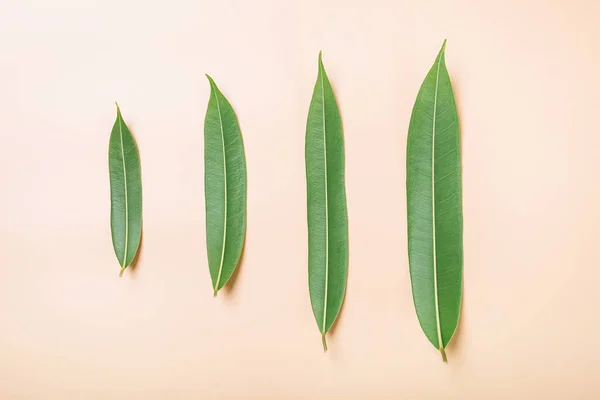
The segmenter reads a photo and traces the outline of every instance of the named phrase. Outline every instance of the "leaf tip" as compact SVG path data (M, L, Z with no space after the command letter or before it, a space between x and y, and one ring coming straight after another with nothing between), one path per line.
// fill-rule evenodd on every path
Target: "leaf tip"
M439 347L441 348L439 349L441 353L443 363L447 363L447 357L445 351L446 350L442 347Z
M325 333L322 333L321 338L322 336L322 343L324 352L327 352L328 348L327 346L326 335Z
M117 109L117 113L120 115L121 113L120 108L117 101L115 101L115 104Z
M211 88L216 85L213 79L209 74L205 74L205 75L207 78L211 86Z
M441 54L445 53L446 46L447 42L447 39L444 39L442 46L439 53Z

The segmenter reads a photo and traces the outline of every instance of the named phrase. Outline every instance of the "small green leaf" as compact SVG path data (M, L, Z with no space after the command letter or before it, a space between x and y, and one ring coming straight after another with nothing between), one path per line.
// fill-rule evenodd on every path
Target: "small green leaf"
M135 141L125 122L117 104L117 117L112 130L109 145L109 166L111 201L111 229L113 246L118 260L121 267L120 276L133 261L137 253L141 238L142 224L142 188L139 152Z
M246 165L243 141L238 122L233 108L217 87L211 77L207 75L211 89L211 93L205 118L204 135L206 234L208 261L214 295L225 285L232 275L240 260L244 242L246 226L246 211L247 189Z
M449 76L445 63L445 41L434 63L420 89L413 110L410 122L407 146L407 203L408 249L413 298L419 322L427 338L441 352L443 361L446 361L445 348L450 341L457 327L460 311L462 292L463 245L462 240L463 224L459 124L455 101Z
M347 277L348 257L348 228L344 170L345 158L342 125L337 103L333 91L322 62L322 55L319 53L318 74L308 115L305 144L307 188L308 253L309 287L312 307L322 338L322 342L325 352L327 348L325 336L338 316L344 297Z

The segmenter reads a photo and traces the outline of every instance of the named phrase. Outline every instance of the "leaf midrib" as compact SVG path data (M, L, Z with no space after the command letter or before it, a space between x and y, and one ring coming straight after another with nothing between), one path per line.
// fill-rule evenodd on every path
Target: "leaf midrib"
M328 181L327 176L328 172L327 167L327 155L326 132L325 107L324 82L324 69L321 61L319 66L320 72L322 109L323 129L323 143L324 163L325 209L325 279L324 304L322 334L326 334L327 316L328 290L329 250L328 246L329 240L329 231L328 208Z
M129 212L128 207L128 195L127 172L126 167L124 147L122 125L122 117L119 108L118 111L118 119L120 138L122 161L123 166L124 184L125 210L125 242L123 259L122 268L119 275L122 275L127 265L128 241L129 221L128 216Z
M216 87L213 87L214 94L216 102L220 128L221 134L221 138L223 161L224 190L224 211L223 230L222 249L219 269L214 289L214 293L216 297L218 291L223 269L226 242L227 224L227 181L226 160L226 156L224 134L223 124L217 90Z
M442 54L440 53L437 62L437 67L434 98L433 116L432 139L432 158L431 162L432 203L432 228L433 250L433 272L434 294L436 321L436 325L438 340L438 344L440 349L444 348L441 331L441 327L439 305L437 274L437 263L436 240L436 226L435 203L435 146L436 124L437 103L440 69Z

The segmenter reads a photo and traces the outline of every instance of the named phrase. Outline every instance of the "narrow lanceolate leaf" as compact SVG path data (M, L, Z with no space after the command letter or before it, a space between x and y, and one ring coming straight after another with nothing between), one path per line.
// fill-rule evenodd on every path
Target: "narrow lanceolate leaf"
M205 118L204 139L205 187L206 223L206 238L209 268L215 296L231 277L240 259L244 242L246 226L246 208L247 188L245 155L243 142L238 122L232 106L219 90L213 80L207 75L211 89L211 93Z
M456 106L449 76L445 63L445 42L420 89L413 110L409 128L407 148L407 195L408 249L413 298L419 322L427 338L441 353L446 362L445 348L451 339L457 327L461 305L463 252L462 235L463 226L459 127Z
M319 54L318 74L308 115L305 148L307 187L307 200L309 287L312 307L322 338L323 348L327 350L325 335L330 329L339 313L345 293L348 262L348 229L344 171L345 167L344 142L341 119L334 93L324 68L321 54Z
M120 276L135 258L141 240L142 222L142 188L139 152L135 141L124 121L120 110L117 104L117 117L112 130L109 145L109 166L111 197L111 229L113 245L117 258L121 267Z

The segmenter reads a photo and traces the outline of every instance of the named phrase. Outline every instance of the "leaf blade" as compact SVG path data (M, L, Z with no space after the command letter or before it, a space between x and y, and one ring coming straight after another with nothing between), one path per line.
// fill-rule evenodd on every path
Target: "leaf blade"
M411 283L416 313L423 331L430 342L440 350L445 361L445 348L450 341L457 327L462 296L462 199L459 128L457 111L449 75L445 63L445 41L420 89L412 112L407 143L407 207L408 247Z
M121 267L120 277L126 268L131 265L137 253L141 239L142 219L142 195L141 172L139 153L137 145L122 116L120 109L117 104L117 116L111 134L109 144L109 171L111 198L111 233L114 251Z
M208 261L214 295L229 281L239 262L243 248L246 226L246 214L247 184L245 155L242 136L234 110L229 102L220 91L212 78L207 75L211 89L210 97L205 119L204 136L205 184L206 234Z
M340 311L345 293L347 275L348 253L348 232L344 169L345 165L343 133L340 114L334 93L324 67L320 52L318 65L319 69L308 114L305 144L305 154L307 185L307 214L309 249L309 288L312 308L322 339L324 349L327 350L325 336L334 323Z

